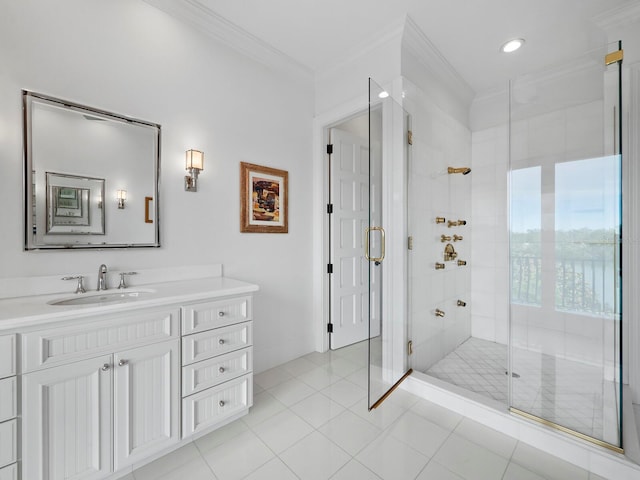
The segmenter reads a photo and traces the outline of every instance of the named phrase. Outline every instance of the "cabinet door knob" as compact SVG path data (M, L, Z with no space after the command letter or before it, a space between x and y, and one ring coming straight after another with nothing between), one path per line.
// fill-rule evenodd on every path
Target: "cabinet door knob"
M107 363L106 363L102 366L101 370L104 371L108 371L110 369L110 365Z
M220 368L219 366L219 373L224 373L225 369L225 368L221 366Z
M220 408L221 407L224 407L225 406L225 402L221 400L219 403Z
M222 317L226 314L222 311L219 311L218 314L219 317Z
M127 360L121 359L120 359L118 363L119 366L125 366L128 362Z
M225 343L224 339L220 339L219 342L220 345L223 345Z

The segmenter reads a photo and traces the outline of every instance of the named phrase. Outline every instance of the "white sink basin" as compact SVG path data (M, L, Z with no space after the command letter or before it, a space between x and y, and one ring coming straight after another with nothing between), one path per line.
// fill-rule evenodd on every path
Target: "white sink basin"
M147 290L135 289L137 290L125 291L118 290L120 291L91 294L79 294L73 297L69 297L62 299L54 300L47 302L49 305L58 306L91 305L97 305L115 303L120 303L131 302L143 299L153 293L154 293L154 290Z

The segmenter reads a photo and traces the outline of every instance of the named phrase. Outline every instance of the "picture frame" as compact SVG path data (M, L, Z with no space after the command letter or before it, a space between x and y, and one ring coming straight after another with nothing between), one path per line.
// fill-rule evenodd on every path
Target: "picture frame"
M283 170L248 163L240 162L240 231L250 233L288 233L288 172Z

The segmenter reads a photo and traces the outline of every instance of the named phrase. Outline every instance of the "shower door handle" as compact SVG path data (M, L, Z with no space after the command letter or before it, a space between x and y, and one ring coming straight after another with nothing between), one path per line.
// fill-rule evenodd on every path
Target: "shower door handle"
M365 231L365 258L369 261L376 262L374 263L379 264L385 257L385 231L383 227L368 227ZM381 249L379 257L371 257L369 254L369 248L370 244L369 239L372 231L379 231L381 235Z

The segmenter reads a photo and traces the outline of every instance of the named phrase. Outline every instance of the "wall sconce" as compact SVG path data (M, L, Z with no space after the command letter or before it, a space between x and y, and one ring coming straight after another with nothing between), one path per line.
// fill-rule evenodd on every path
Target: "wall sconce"
M196 192L197 190L197 178L199 173L203 170L204 162L204 154L202 151L190 149L186 151L186 163L185 167L189 174L190 175L185 176L185 191Z
M125 207L125 202L127 195L127 191L125 190L117 190L116 196L118 201L118 209L124 209Z

